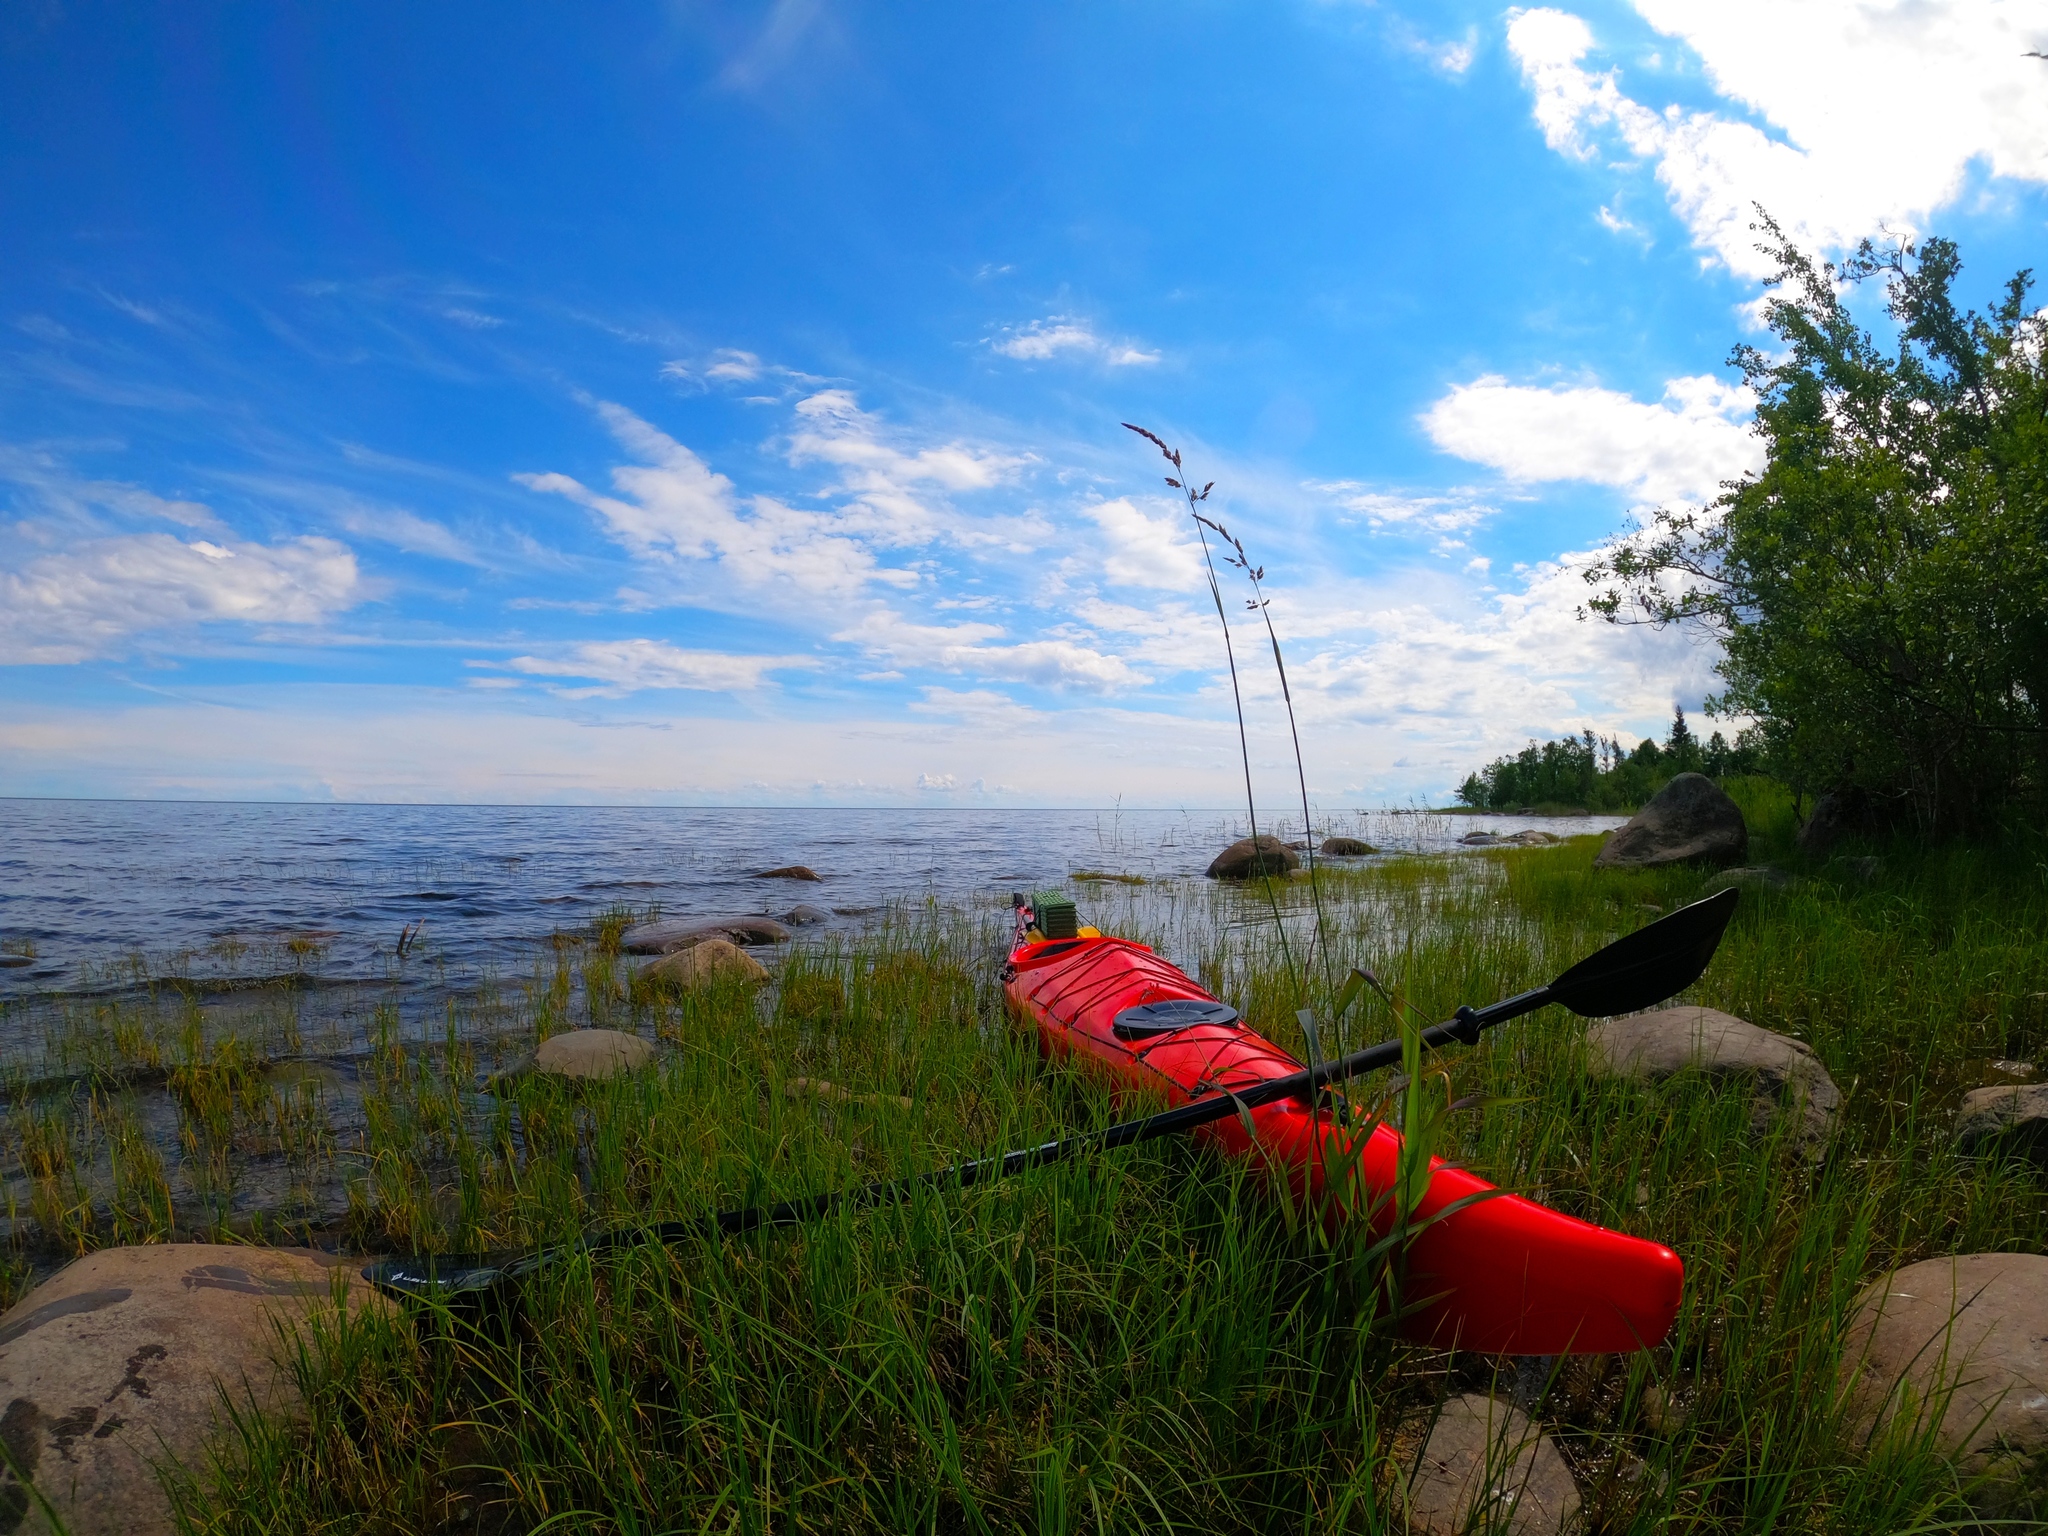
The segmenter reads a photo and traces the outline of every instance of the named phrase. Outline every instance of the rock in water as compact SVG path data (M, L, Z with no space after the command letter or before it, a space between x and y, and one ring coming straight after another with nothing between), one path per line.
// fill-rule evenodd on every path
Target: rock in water
M0 1319L0 1433L10 1454L75 1536L153 1536L175 1530L167 1495L150 1463L166 1456L195 1471L203 1470L203 1443L215 1421L220 1386L237 1406L287 1413L298 1403L290 1375L274 1363L282 1347L276 1328L302 1329L313 1312L332 1312L334 1285L343 1284L349 1309L389 1306L356 1273L358 1262L311 1251L180 1243L100 1250L76 1261L31 1292ZM49 1531L39 1504L11 1472L0 1471L0 1531Z
M1915 1426L1933 1427L1941 1452L1957 1459L1965 1476L1988 1475L1988 1486L1979 1506L1990 1510L2031 1499L2037 1512L2048 1499L2048 1487L2028 1487L2026 1461L2048 1453L2048 1255L1997 1252L1933 1259L1907 1266L1865 1288L1852 1314L1839 1369L1858 1443L1894 1424L1908 1433Z
M1596 1075L1655 1083L1693 1068L1715 1078L1742 1076L1752 1079L1756 1097L1751 1129L1758 1135L1767 1134L1782 1113L1797 1111L1801 1118L1801 1136L1811 1153L1824 1148L1840 1106L1840 1094L1822 1063L1807 1045L1719 1011L1697 1006L1682 1006L1602 1021L1586 1030L1589 1065Z
M1360 839L1344 836L1325 838L1318 851L1326 856L1337 857L1357 857L1375 854L1378 850L1372 845Z
M801 865L793 865L761 872L754 878L767 879L792 879L801 881L818 882L823 878L808 867Z
M1561 1454L1526 1416L1510 1404L1478 1393L1451 1398L1440 1409L1405 1485L1409 1530L1434 1536L1455 1536L1473 1529L1522 1536L1556 1536L1579 1529L1581 1509L1577 1487Z
M2048 1084L1986 1086L1966 1093L1960 1107L1955 1132L1958 1148L1967 1153L2005 1148L2048 1167Z
M533 1058L533 1069L542 1073L572 1079L600 1079L618 1076L643 1068L653 1061L655 1052L651 1043L639 1036L609 1029L585 1028L558 1034L541 1043Z
M786 915L786 921L791 924L801 926L829 923L834 915L828 910L811 904L799 904Z
M1262 834L1257 839L1247 838L1237 841L1217 855L1206 871L1209 878L1242 879L1262 874L1279 875L1295 870L1299 863L1295 853L1277 838Z
M789 941L791 931L779 921L763 916L742 915L728 917L667 919L627 928L620 937L620 947L629 954L665 954L688 948L707 940L716 939L735 944L773 944Z
M1739 807L1711 780L1695 772L1675 776L1629 822L1610 837L1594 860L1595 867L1653 867L1686 862L1728 865L1741 863L1748 851L1748 832Z
M642 986L684 990L707 984L720 976L735 976L746 982L757 983L768 981L768 972L755 960L729 941L713 938L665 956L640 972L636 979Z

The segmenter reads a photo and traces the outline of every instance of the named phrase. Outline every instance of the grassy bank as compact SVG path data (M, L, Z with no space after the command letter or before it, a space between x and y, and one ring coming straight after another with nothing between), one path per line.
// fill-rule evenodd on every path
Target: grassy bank
M716 1244L581 1259L542 1276L510 1319L358 1319L302 1360L310 1416L301 1424L246 1422L220 1446L223 1465L185 1490L195 1528L218 1530L1397 1530L1391 1472L1409 1417L1452 1386L1489 1387L1501 1367L1400 1344L1355 1245L1320 1241L1252 1178L1190 1144L1161 1143L959 1194ZM1656 1092L1589 1080L1575 1021L1541 1014L1444 1058L1454 1089L1516 1101L1460 1116L1461 1155L1490 1178L1602 1223L1672 1243L1688 1262L1685 1308L1670 1341L1653 1353L1565 1362L1541 1403L1603 1530L1867 1532L1916 1528L1964 1513L1947 1465L1911 1445L1866 1455L1843 1438L1831 1394L1842 1318L1859 1285L1895 1263L1946 1253L2044 1247L2048 1190L2026 1167L1955 1157L1948 1122L1961 1092L2048 1048L2048 854L2018 848L1887 853L1877 871L1842 861L1749 897L1695 997L1811 1043L1845 1094L1841 1127L1824 1162L1803 1156L1791 1131L1753 1137L1746 1095L1694 1083ZM183 1159L155 1154L101 1087L15 1085L8 1148L42 1204L16 1221L17 1247L141 1240L193 1228L168 1191L193 1183L189 1161L231 1180L240 1137L287 1139L307 1171L343 1166L350 1198L330 1237L366 1252L504 1247L928 1167L1108 1119L1105 1095L1039 1058L1003 1024L992 982L999 914L905 913L854 947L800 948L769 992L635 998L601 945L564 943L549 967L495 1001L496 1034L384 1029L363 1064L359 1125L284 1121L255 1051L132 1017L73 1025L110 1082L156 1044L161 1080L127 1083L177 1114ZM1596 873L1591 843L1386 863L1318 875L1341 963L1371 963L1435 1016L1530 985L1710 884L1701 872ZM1282 968L1261 892L1090 883L1089 916L1161 946L1291 1047L1301 991ZM477 1084L537 1036L584 1021L637 1030L662 1043L659 1067L634 1079L579 1088L531 1075ZM1783 853L1789 820L1764 798L1749 806L1763 854ZM1385 1014L1351 1023L1351 1042L1388 1033ZM1278 894L1298 922L1307 893L1299 880Z

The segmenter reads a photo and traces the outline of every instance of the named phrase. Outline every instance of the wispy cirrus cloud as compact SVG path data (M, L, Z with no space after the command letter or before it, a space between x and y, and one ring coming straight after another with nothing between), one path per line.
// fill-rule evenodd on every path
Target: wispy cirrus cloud
M1161 361L1160 353L1129 340L1103 337L1085 320L1065 315L1053 315L1008 329L984 342L995 353L1018 361L1041 362L1066 358L1095 361L1111 367L1151 366Z
M471 661L471 668L500 667L528 677L589 680L590 687L553 690L569 698L618 697L643 690L682 690L744 694L761 688L767 673L817 667L817 658L798 655L760 655L685 648L649 638L575 643L546 655L518 655L500 664Z

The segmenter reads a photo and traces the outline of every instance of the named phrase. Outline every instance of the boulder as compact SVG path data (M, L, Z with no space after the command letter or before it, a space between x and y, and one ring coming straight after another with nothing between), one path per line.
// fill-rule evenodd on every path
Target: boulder
M664 954L682 950L712 939L744 945L785 943L791 936L790 930L780 922L764 916L741 915L728 917L668 919L636 925L625 930L620 939L620 947L629 954Z
M1657 1082L1691 1069L1715 1078L1746 1077L1752 1081L1755 1101L1750 1124L1757 1135L1767 1134L1782 1113L1795 1112L1801 1117L1800 1134L1810 1152L1825 1146L1840 1106L1840 1092L1809 1046L1713 1009L1687 1005L1602 1021L1586 1030L1589 1064L1595 1075Z
M1958 1148L1966 1153L1985 1152L2000 1148L2016 1152L2048 1167L2048 1084L1982 1086L1965 1094L1960 1107L1955 1132Z
M803 926L829 923L834 915L828 910L811 904L799 904L786 915L785 921L793 925Z
M1748 851L1748 831L1740 809L1713 781L1696 772L1676 775L1630 821L1610 836L1594 860L1595 867L1655 867L1692 861L1724 866L1739 864Z
M1518 1408L1479 1393L1450 1398L1438 1411L1404 1486L1410 1531L1431 1536L1457 1536L1475 1529L1521 1536L1557 1536L1580 1528L1580 1497L1568 1466L1554 1445Z
M1258 875L1283 875L1298 868L1299 861L1294 852L1276 838L1262 834L1255 840L1251 838L1240 839L1218 854L1206 871L1209 878L1242 879Z
M1814 858L1823 858L1842 836L1876 831L1880 818L1869 796L1859 789L1850 788L1823 793L1816 800L1813 811L1797 832L1796 841L1801 851Z
M1557 844L1562 841L1558 836L1541 830L1527 829L1501 840L1522 846L1549 846Z
M1480 847L1497 845L1503 840L1492 832L1476 831L1467 834L1458 839L1460 845Z
M290 1374L276 1364L287 1347L284 1334L303 1330L315 1312L331 1313L337 1283L349 1308L389 1306L356 1274L359 1262L305 1250L180 1243L100 1250L76 1261L36 1288L0 1318L0 1434L13 1461L56 1510L73 1536L166 1536L175 1529L168 1496L151 1464L167 1457L195 1471L204 1469L203 1444L215 1424L221 1386L238 1407L290 1413L298 1402ZM51 1530L39 1503L11 1471L0 1470L0 1532Z
M1852 1312L1839 1368L1839 1384L1847 1396L1847 1423L1862 1442L1902 1420L1901 1428L1931 1428L1941 1452L1956 1459L1965 1477L1987 1476L1979 1505L1994 1507L2014 1502L2027 1491L2025 1461L2034 1457L2037 1478L2048 1449L2048 1255L1994 1252L1934 1259L1908 1265L1864 1289ZM2037 1486L2030 1491L2038 1501L2046 1491Z
M684 990L707 984L719 977L732 976L749 983L766 982L769 978L765 968L735 945L723 939L712 938L666 956L641 971L636 979L642 986Z
M610 1029L586 1028L555 1035L542 1042L533 1057L532 1068L544 1074L573 1079L601 1079L619 1076L648 1066L655 1058L654 1046L642 1037Z
M812 882L819 882L823 878L808 867L801 865L792 865L761 872L754 878L765 879L789 879Z
M1327 856L1336 857L1362 857L1379 852L1374 846L1363 840L1346 836L1325 838L1317 851Z

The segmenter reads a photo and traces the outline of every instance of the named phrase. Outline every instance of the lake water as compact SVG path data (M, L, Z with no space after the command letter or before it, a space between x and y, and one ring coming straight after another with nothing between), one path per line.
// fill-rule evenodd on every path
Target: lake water
M371 982L445 989L486 974L524 973L552 932L581 929L613 907L683 915L784 914L799 902L832 912L823 931L856 929L894 901L1001 906L1010 891L1059 883L1077 870L1114 870L1158 880L1197 879L1217 850L1245 832L1242 812L1168 811L591 808L0 800L0 998L113 992L165 977L214 980L306 969L327 983ZM1621 820L1446 816L1393 810L1318 815L1318 832L1359 836L1386 851L1451 851L1470 832L1536 828L1559 835L1610 828ZM801 863L821 874L819 883L758 879L762 870ZM1261 827L1298 838L1301 817L1274 813ZM394 964L400 932L422 923L406 967Z
M479 1074L509 1066L531 1039L533 997L565 985L562 1019L609 1017L555 935L582 932L613 908L669 915L787 914L800 901L827 914L799 936L852 935L907 902L985 913L994 961L1009 891L1065 883L1084 870L1144 876L1144 886L1070 884L1082 907L1127 930L1173 912L1198 925L1232 922L1229 904L1183 898L1216 895L1201 873L1217 851L1243 833L1242 818L1225 812L652 809L239 804L0 800L0 1092L68 1126L79 1185L64 1197L111 1220L115 1149L133 1129L152 1150L181 1232L280 1222L306 1240L333 1243L360 1185L380 1048L462 1035ZM331 1157L296 1161L265 1131L237 1141L224 1166L190 1154L191 1117L164 1085L161 1067L137 1071L145 1035L170 1062L232 1034L267 1064L269 1088L315 1113ZM1451 852L1472 832L1575 834L1618 822L1353 811L1318 818L1318 834L1358 836L1389 852ZM36 1224L44 1189L10 1150L0 1165L0 1237L29 1236L39 1274L71 1251ZM463 1114L483 1123L502 1108L477 1080L460 1089ZM764 870L798 863L820 873L818 883L758 878ZM1275 813L1260 827L1293 838L1301 822ZM395 951L406 930L418 936L403 959Z

